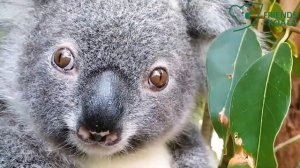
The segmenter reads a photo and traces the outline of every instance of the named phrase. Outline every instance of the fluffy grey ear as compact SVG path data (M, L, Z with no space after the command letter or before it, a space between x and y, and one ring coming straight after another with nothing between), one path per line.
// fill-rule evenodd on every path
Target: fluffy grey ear
M229 10L232 5L240 5L242 1L238 0L180 0L180 6L181 4L182 11L185 16L188 23L188 33L194 37L213 37L227 29L237 25L238 21L229 14ZM241 11L239 11L239 8L235 8L231 13L233 12L236 18L243 18Z

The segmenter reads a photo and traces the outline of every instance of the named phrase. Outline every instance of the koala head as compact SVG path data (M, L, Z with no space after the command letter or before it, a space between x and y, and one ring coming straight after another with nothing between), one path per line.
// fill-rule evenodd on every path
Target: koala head
M19 79L20 89L23 94L23 101L28 104L31 121L43 136L58 146L69 145L84 153L108 156L134 149L155 141L166 141L171 139L182 130L185 124L193 106L195 96L201 85L205 82L203 74L203 57L209 40L218 33L230 27L233 23L227 12L229 2L199 1L156 0L146 1L142 0L84 1L71 0L63 1L57 0L37 3L35 14L36 24L26 41L24 54L20 58Z

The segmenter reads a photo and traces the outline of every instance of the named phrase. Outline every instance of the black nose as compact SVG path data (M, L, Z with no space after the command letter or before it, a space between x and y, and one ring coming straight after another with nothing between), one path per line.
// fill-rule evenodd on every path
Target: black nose
M122 116L123 112L123 107L121 95L121 90L122 82L118 76L114 72L108 71L97 76L92 78L87 85L82 96L82 114L79 123L78 128L83 127L90 132L99 134L105 132L115 132L121 128L119 122Z

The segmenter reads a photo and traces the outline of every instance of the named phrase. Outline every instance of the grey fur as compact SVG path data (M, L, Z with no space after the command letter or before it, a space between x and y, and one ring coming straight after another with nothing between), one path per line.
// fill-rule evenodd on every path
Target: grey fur
M0 113L0 167L78 167L78 158L86 156L86 151L80 150L74 141L76 128L68 126L66 122L66 117L75 117L76 121L82 116L81 105L81 99L91 85L93 76L100 74L105 71L111 71L119 75L124 83L121 95L125 99L124 110L120 123L130 136L127 145L119 151L111 152L110 157L121 155L135 151L153 142L165 140L173 156L173 168L178 167L183 168L210 167L210 153L207 147L203 142L197 128L190 124L189 117L194 105L195 98L203 87L205 82L203 66L205 53L213 37L235 24L226 11L230 5L238 2L232 1L184 0L180 1L156 0L145 1L141 0L120 0L104 1L74 0L24 1L0 0L0 10L4 12L0 16L1 30L9 33L2 40L0 55L0 97L5 104L5 108ZM75 75L65 74L54 68L51 63L52 54L60 43L66 41L79 50L75 59L78 71ZM157 61L168 69L170 76L170 84L161 92L149 93L142 85L151 68Z

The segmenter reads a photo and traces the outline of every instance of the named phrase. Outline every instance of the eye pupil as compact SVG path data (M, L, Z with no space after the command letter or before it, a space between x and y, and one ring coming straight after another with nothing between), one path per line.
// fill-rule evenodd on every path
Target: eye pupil
M149 79L149 83L153 85L157 88L161 89L162 88L167 85L168 79L168 73L162 68L156 68L158 69L154 69L151 73Z
M58 50L54 53L53 57L55 58L53 60L56 65L60 68L64 69L65 70L69 70L73 68L73 55L70 50L66 48L63 48Z

